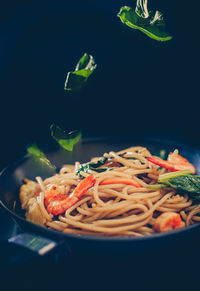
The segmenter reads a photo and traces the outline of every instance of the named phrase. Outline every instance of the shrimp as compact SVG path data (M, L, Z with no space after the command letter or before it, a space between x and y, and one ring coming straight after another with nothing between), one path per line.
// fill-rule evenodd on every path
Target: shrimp
M178 154L177 153L174 157L174 153L170 153L168 157L168 161L174 164L175 165L175 169L182 170L190 170L194 175L195 171L196 171L194 166L185 158Z
M195 167L185 158L180 155L176 152L169 154L168 159L167 161L160 159L162 158L156 157L148 157L147 160L152 163L169 170L172 171L186 170L190 170L193 175L195 172Z
M47 190L45 194L45 198L44 199L46 208L48 212L54 215L56 215L63 214L67 209L71 207L79 201L79 200L87 191L90 188L94 185L96 180L92 174L81 181L70 195L65 194L63 190L63 186L53 185L50 186Z
M45 197L44 199L46 208L48 212L54 215L58 215L64 213L67 209L71 207L78 202L81 197L85 194L89 188L93 187L96 181L96 179L92 174L81 181L75 189L70 195L66 195L63 186L54 185L50 185L46 192ZM130 185L132 185L136 187L141 187L141 185L136 181L129 179L124 179L117 178L113 179L107 179L100 182L100 185L114 184L119 183Z
M163 213L156 218L154 226L154 230L158 232L164 232L185 227L185 223L182 220L179 214L178 213L170 212L166 212L164 213Z

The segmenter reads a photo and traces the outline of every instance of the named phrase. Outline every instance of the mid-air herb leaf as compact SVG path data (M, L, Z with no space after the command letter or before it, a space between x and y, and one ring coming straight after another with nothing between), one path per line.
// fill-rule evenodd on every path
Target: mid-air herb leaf
M81 166L77 172L77 175L82 178L84 177L81 175L81 171L82 172L88 173L88 170L92 170L98 172L103 172L109 170L108 168L98 168L101 166L105 164L107 160L107 158L103 157L104 158L100 158L96 163L92 162L85 164L81 165Z
M58 142L60 146L69 151L72 151L75 144L79 142L82 136L82 135L81 131L78 130L72 131L68 133L63 130L58 126L54 124L53 123L50 127L51 135L56 141L57 142Z
M27 152L37 161L46 166L51 170L55 171L56 170L56 166L52 165L50 161L47 158L43 151L40 150L36 143L32 143L27 146Z
M156 12L152 11L148 11L147 6L147 0L137 0L137 4L135 10L130 7L126 6L122 7L121 8L117 16L119 16L120 20L128 26L134 29L137 29L141 31L151 38L158 41L167 41L171 39L172 37L166 31L166 26L161 12L157 11Z
M75 70L71 72L68 72L67 77L65 83L64 89L68 91L77 91L81 89L87 81L90 76L96 68L97 66L94 59L92 55L88 55L86 52L79 61L76 66Z

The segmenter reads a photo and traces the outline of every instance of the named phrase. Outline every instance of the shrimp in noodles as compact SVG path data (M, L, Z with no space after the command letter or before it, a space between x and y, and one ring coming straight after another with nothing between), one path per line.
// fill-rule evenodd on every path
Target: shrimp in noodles
M26 180L26 184L21 187L20 192L20 198L22 207L26 212L26 218L32 222L60 231L67 233L87 235L112 236L136 236L151 235L154 233L178 229L195 223L199 221L198 216L200 212L200 208L199 204L186 194L181 193L176 189L170 187L158 188L149 187L157 184L160 175L180 168L183 169L189 167L194 173L195 169L185 158L181 158L177 150L169 155L169 160L165 162L161 161L157 158L152 156L148 149L140 146L136 146L117 152L110 151L102 156L94 158L89 162L82 165L78 162L74 165L64 165L57 174L44 180L37 176L35 182Z

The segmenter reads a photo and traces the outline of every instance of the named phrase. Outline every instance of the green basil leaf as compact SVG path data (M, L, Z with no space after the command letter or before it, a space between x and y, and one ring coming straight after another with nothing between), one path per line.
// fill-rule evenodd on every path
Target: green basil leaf
M93 70L96 65L94 59L92 55L88 55L86 52L79 61L76 66L75 71L82 70L82 69L86 69Z
M163 174L159 176L158 181L160 183L164 183L168 182L169 179L176 178L180 176L182 177L185 176L192 174L193 173L189 170L178 170L180 171L176 171Z
M143 12L142 7L137 6L136 11L131 8L132 7L125 6L120 8L120 12L119 10L118 16L122 22L123 23L132 28L137 30L137 29L141 31L151 38L158 41L167 41L171 39L172 37L166 32L165 23L164 21L161 13L157 11L156 12L150 11L148 13L148 17L144 17L144 13Z
M65 83L64 89L68 91L77 91L81 89L87 81L90 76L96 68L97 66L94 59L92 55L88 55L86 52L81 59L79 61L76 66L75 71L72 72L68 72L67 77Z
M98 168L101 166L105 164L107 160L107 158L103 157L104 158L100 158L96 163L93 162L81 165L81 166L77 172L77 175L82 178L83 177L80 172L83 172L88 173L88 170L92 170L101 173L99 172L103 172L109 170L108 168Z
M104 158L100 158L96 163L93 162L89 163L90 169L95 169L105 164L107 160L107 158L106 157L102 157Z
M49 168L50 169L54 171L56 170L56 166L52 165L50 161L47 158L43 151L40 150L36 143L32 143L27 146L27 152L37 161L43 164Z
M158 182L167 186L174 188L187 193L193 198L199 200L200 200L200 176L192 174L190 171L186 170L181 170L183 171L170 172L159 176Z
M72 151L75 144L79 142L81 139L82 135L81 131L77 130L67 133L58 126L54 124L53 123L50 127L51 135L56 141L57 142L58 142L60 146L69 151Z
M200 176L194 175L189 175L187 176L181 176L174 178L168 180L167 183L170 186L177 189L188 193L191 197L195 199L200 200Z

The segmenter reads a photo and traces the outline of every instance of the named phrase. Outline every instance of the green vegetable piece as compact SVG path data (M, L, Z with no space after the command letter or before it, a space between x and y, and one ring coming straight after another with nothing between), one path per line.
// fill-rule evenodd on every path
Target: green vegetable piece
M173 38L166 32L165 23L162 14L158 11L154 12L152 11L148 11L147 6L147 0L138 0L137 3L136 9L134 10L130 7L126 6L122 7L121 8L117 16L119 17L122 22L123 23L132 28L137 30L137 29L141 31L151 38L158 41L167 41Z
M188 193L191 197L200 201L200 176L194 175L189 175L185 176L181 176L174 178L169 179L167 183L170 186L177 189Z
M79 142L81 139L82 135L81 131L77 130L67 133L58 126L54 124L53 123L50 127L51 135L56 141L57 142L58 142L60 146L69 151L72 151L75 144Z
M81 166L77 172L77 175L82 178L84 177L81 175L81 171L82 172L88 173L88 170L92 170L101 173L99 172L103 172L109 170L108 168L98 168L101 166L105 164L107 160L107 158L103 157L104 158L100 158L96 163L93 162L81 165Z
M174 178L181 176L183 176L188 175L193 173L189 170L181 170L179 171L171 172L164 174L160 175L158 179L158 182L163 183L168 182L169 179Z
M97 66L94 59L92 55L88 55L86 52L81 59L79 61L76 66L75 71L71 72L68 72L64 87L64 90L71 91L77 91L81 89L87 81L90 76L96 68Z
M93 162L89 163L90 169L96 169L101 166L105 164L107 160L107 158L106 157L102 157L104 158L100 158L96 163Z
M200 176L191 174L191 171L187 170L182 170L184 171L180 171L172 172L161 175L160 176L158 180L159 183L162 183L159 185L166 185L166 186L174 188L187 193L193 198L199 200L200 200Z
M164 184L156 184L152 185L148 185L147 188L152 189L157 189L164 188L168 187Z
M36 143L32 143L27 146L27 152L37 161L43 164L49 168L49 169L54 171L56 170L56 166L51 164L51 163L47 158L43 151L40 150Z
M84 69L90 69L93 65L95 62L94 63L94 59L90 54L89 56L86 52L81 58L77 64L75 69L76 71Z
M148 188L153 189L165 188L170 186L171 187L173 186L169 185L169 180L170 182L172 178L175 178L181 176L185 176L191 174L192 174L190 170L180 170L182 171L177 171L164 174L160 175L158 179L158 183L160 184L150 185L148 185Z

